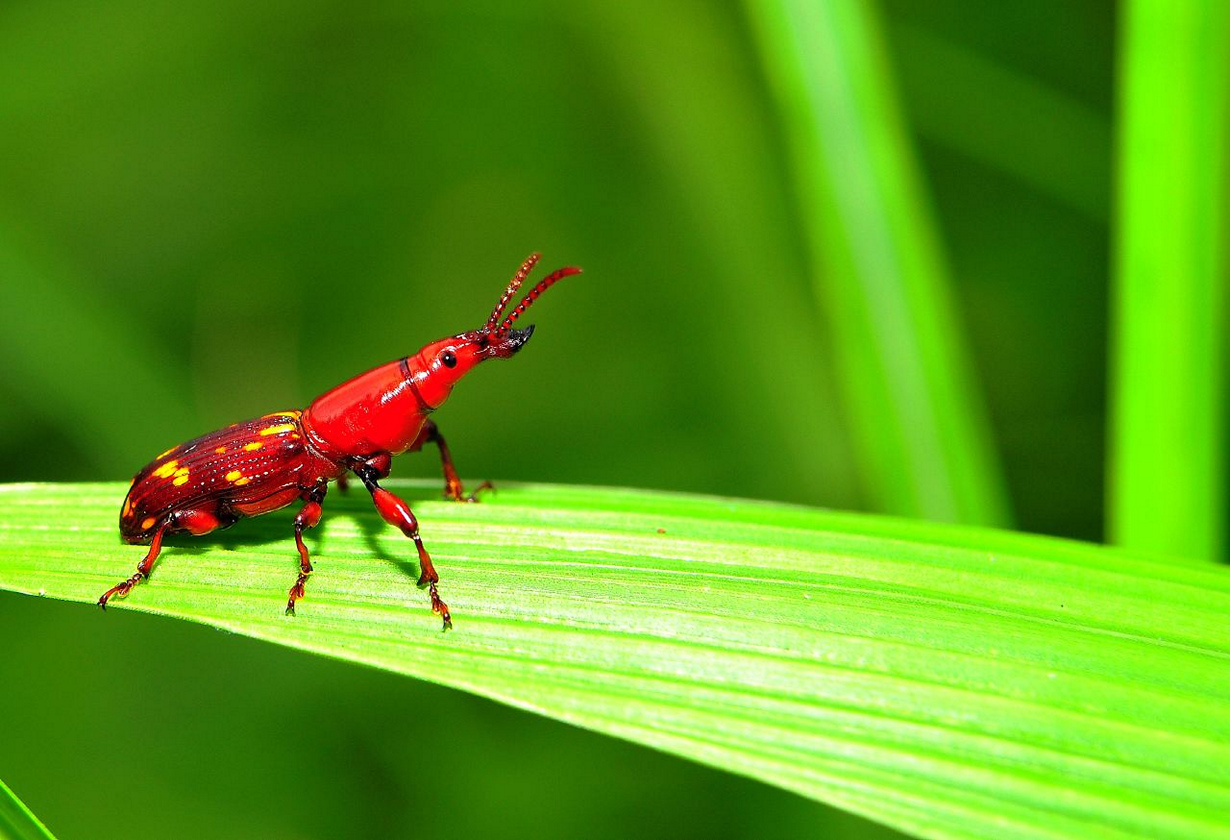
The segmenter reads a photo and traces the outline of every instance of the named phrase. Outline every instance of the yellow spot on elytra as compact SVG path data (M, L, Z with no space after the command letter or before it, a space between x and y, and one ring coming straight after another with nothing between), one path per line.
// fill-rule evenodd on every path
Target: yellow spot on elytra
M178 463L176 460L171 460L162 465L152 473L154 477L165 478L171 476L176 470Z
M241 478L234 482L234 486L243 486L249 483L249 479L245 477Z
M174 486L181 486L189 480L189 469L186 467L180 467L175 473L173 483Z
M242 473L238 470L232 470L225 475L225 479L229 482L236 482L243 478Z
M142 530L147 530L151 528L156 523L156 519L153 517L149 517L142 521L141 526Z
M261 430L259 435L265 436L293 431L296 428L294 424L280 424L282 425L272 426Z
M127 517L132 514L132 502L131 498L126 498L125 502L123 507L122 516Z
M225 454L227 451L227 447L223 446L219 446L214 450L216 454Z
M247 451L254 451L259 449L264 445L260 442L253 442L245 445L244 449Z
M173 447L158 455L156 459L160 459L168 455L178 447Z

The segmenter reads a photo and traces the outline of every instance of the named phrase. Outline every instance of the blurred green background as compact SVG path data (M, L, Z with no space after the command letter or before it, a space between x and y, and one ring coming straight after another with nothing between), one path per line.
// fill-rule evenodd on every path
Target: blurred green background
M484 366L436 414L464 477L657 487L872 510L839 394L827 317L813 290L784 135L745 8L733 3L210 3L8 0L0 11L0 481L125 479L157 452L221 424L306 402L345 378L450 333L479 326L522 258L541 249L547 268L578 263L587 273L555 288L531 312L540 331L514 363ZM434 687L162 620L0 594L0 774L59 837L617 836L621 837L890 836L891 832L776 790ZM1020 529L1090 539L1102 538L1114 18L1113 4L946 2L881 4L889 57L955 283L955 300ZM398 461L396 476L437 476L433 455Z

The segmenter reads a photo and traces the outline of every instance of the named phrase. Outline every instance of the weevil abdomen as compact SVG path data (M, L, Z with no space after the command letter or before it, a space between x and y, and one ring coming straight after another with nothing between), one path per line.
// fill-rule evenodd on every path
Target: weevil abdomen
M305 446L299 411L285 411L242 422L205 435L167 451L141 469L134 478L121 511L120 532L127 543L148 543L169 514L186 510L204 511L216 517L220 527L228 527L243 516L254 516L289 505L300 495L302 487L310 487L326 476L335 477L338 471L334 464L324 463Z

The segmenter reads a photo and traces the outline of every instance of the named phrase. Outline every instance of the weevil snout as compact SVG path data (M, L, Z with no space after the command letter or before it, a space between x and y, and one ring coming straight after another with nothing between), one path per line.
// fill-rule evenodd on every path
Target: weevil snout
M528 341L534 332L535 327L531 325L523 329L512 328L503 336L497 338L490 344L492 355L502 358L509 358L519 351Z

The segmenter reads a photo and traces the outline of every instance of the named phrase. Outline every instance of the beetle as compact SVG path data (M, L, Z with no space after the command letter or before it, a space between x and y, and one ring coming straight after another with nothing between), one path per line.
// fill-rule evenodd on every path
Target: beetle
M446 441L429 415L443 404L458 381L484 359L511 358L525 346L535 328L514 329L513 324L544 290L563 278L580 273L579 267L560 268L537 283L505 317L505 310L541 256L536 253L523 262L483 327L430 342L416 353L374 368L318 396L306 409L275 412L221 429L167 450L136 473L120 511L119 529L125 543L150 545L135 574L105 592L97 602L103 610L111 597L122 597L151 574L167 534L184 533L199 536L302 501L293 523L300 568L296 582L290 589L285 613L292 616L313 570L302 534L319 523L329 483L352 473L365 485L380 516L414 541L420 564L419 587L427 585L433 612L441 616L444 630L451 628L451 614L438 592L439 577L421 538L416 518L407 503L378 483L390 473L392 457L435 443L441 458L447 499L471 503L490 482L465 495Z

